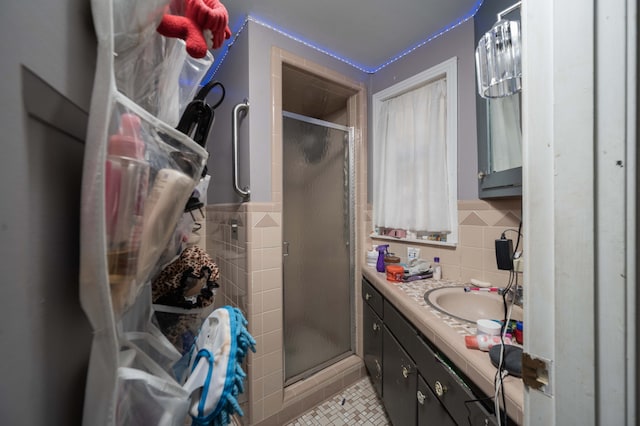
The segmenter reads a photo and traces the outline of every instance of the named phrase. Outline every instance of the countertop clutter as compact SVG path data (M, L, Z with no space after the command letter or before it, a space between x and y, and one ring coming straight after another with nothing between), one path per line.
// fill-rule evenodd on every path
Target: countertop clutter
M443 279L438 280L432 279L419 280L405 283L387 282L385 273L380 273L376 271L375 267L364 265L361 272L381 294L390 302L427 338L444 354L480 389L489 396L494 395L494 379L497 369L491 363L488 352L470 349L465 346L465 336L477 334L475 324L467 323L448 316L427 305L424 299L424 292L436 288L455 285L465 286L469 284ZM523 384L522 379L507 375L504 380L507 414L519 424L523 424Z

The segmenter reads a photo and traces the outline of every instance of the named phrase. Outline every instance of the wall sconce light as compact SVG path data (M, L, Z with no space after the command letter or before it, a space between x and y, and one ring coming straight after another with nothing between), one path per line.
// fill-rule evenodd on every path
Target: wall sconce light
M521 41L520 22L503 20L503 16L521 6L521 2L518 2L497 14L497 21L494 25L479 41L475 53L478 88L480 96L484 98L498 98L513 95L521 90L521 79L522 75L521 62Z

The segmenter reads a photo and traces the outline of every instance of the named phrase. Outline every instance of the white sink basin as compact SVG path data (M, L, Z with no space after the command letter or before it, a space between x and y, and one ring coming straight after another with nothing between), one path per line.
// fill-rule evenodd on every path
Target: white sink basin
M502 296L494 292L479 291L465 292L463 287L443 287L430 290L425 293L424 298L427 303L439 311L449 316L468 322L474 323L479 319L491 319L504 320L504 309ZM519 321L523 321L523 309L515 304L512 309L511 319Z

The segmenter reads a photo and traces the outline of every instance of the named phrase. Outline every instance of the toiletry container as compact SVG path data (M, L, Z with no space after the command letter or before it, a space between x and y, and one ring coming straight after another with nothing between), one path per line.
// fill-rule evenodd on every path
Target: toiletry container
M516 325L515 334L516 343L523 344L523 323L522 321L518 321Z
M366 264L369 266L376 266L376 265L378 254L375 248L371 251L367 251L366 256Z
M141 121L137 115L126 113L120 116L119 132L110 137L107 146L107 159L105 167L105 206L107 241L107 255L109 279L114 307L117 313L121 313L130 294L135 288L134 281L136 276L143 221L145 199L147 195L149 175L149 164L145 159L145 144L141 137Z
M499 336L482 334L477 336L469 335L465 336L465 344L467 348L472 349L478 349L485 352L490 350L492 346L501 344L503 341L505 345L511 345L512 343L511 339L507 337L502 338Z
M496 335L500 335L501 329L502 327L500 323L491 320L485 319L480 319L476 321L477 329L477 334Z
M385 272L385 255L389 245L377 245L376 249L378 253L378 257L376 263L376 270L379 272Z
M386 268L386 278L388 281L395 282L402 282L404 274L404 269L405 268L400 265L396 264L397 265L387 265Z
M439 257L434 257L434 262L432 266L433 272L433 278L438 280L442 278L442 271Z

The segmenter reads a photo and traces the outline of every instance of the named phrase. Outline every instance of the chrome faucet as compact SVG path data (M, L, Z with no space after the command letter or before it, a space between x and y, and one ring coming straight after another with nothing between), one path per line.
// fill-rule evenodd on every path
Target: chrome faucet
M514 283L511 287L506 293L506 299L508 303L512 303L518 306L523 307L523 288L521 284ZM498 292L500 295L505 294L506 288L501 288Z

